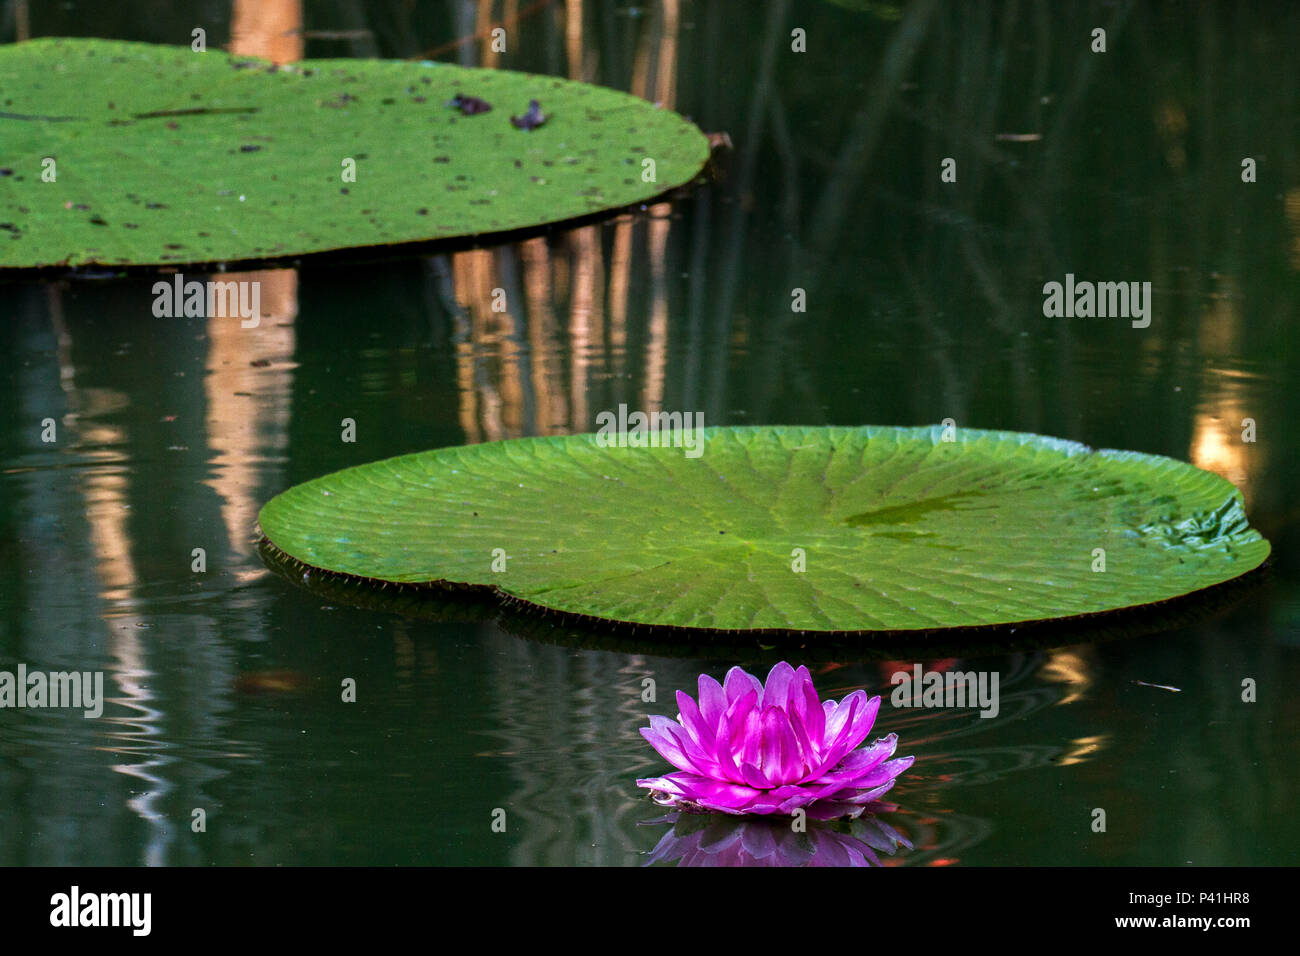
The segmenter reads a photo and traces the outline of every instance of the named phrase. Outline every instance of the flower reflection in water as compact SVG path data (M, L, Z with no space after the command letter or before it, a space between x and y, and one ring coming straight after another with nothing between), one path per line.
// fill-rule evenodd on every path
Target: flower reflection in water
M896 809L894 805L874 803L866 808L868 812L854 819L831 822L810 820L800 828L792 818L746 817L713 813L676 812L646 825L672 824L648 857L646 865L675 862L678 866L761 867L854 867L883 866L880 854L893 857L900 846L912 850L912 844L905 835L878 816Z

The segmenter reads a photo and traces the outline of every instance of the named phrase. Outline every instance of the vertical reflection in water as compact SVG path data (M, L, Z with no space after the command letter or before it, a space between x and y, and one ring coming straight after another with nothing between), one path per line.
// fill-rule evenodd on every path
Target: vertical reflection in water
M468 442L494 440L532 433L548 434L580 431L592 427L596 367L610 365L599 378L615 381L609 403L627 400L621 379L626 369L633 251L639 221L628 215L616 224L610 266L604 266L601 226L574 229L552 246L540 238L498 250L479 250L453 255L449 271L451 291L443 296L453 317L461 423ZM645 225L648 243L650 305L646 331L644 384L639 406L651 411L664 407L669 350L669 320L667 266L670 206L655 204ZM639 34L631 85L634 94L672 106L676 87L679 17L677 0L665 4L650 29ZM581 78L591 71L582 59L584 7L579 1L566 3L564 33L571 77ZM523 297L513 296L516 255L522 262ZM490 21L482 6L475 8L479 34ZM506 292L504 312L496 296L497 289ZM567 312L567 327L561 327L560 308Z
M485 441L493 441L508 437L503 425L502 398L492 378L487 357L492 354L496 336L491 305L493 282L493 253L487 250L473 250L456 254L452 259L452 273L458 302L468 313L469 346L463 357L469 368L468 378L478 396L480 412L478 420Z
M206 329L209 344L204 389L207 409L205 420L212 476L205 482L219 495L230 555L245 565L243 574L260 575L264 570L249 546L261 500L260 466L270 454L281 453L287 446L291 409L297 297L298 277L296 270L267 271L223 274L220 281L260 284L261 316L258 326L246 329L238 317L208 317ZM271 367L253 368L250 361L271 361Z
M644 390L641 407L649 414L663 409L666 372L668 356L668 327L669 321L665 269L665 255L670 221L668 217L669 204L661 203L652 208L652 214L656 216L650 223L650 248L652 283L652 302L649 326L649 337L646 347L646 366Z
M303 23L301 0L234 0L232 12L230 53L260 57L277 64L289 63L302 59L304 39L302 31Z
M480 37L481 45L480 61L482 66L489 68L495 68L499 66L500 54L494 47L491 35L491 31L493 27L492 16L493 0L477 0L476 35Z
M616 223L609 272L608 306L609 314L609 346L612 375L621 388L627 362L628 317L630 273L631 269L634 220L632 216L623 216ZM614 397L621 400L625 397L621 392Z
M105 695L106 712L101 718L102 724L115 729L102 732L114 743L101 749L133 759L112 765L115 772L144 781L142 791L127 801L128 807L148 825L144 862L149 865L167 864L167 851L174 839L173 827L158 805L174 786L157 771L173 761L161 752L164 745L159 724L164 712L151 705L152 696L144 682L151 677L139 633L112 606L133 603L138 587L138 576L132 556L127 521L130 507L128 473L119 466L128 437L124 428L96 421L97 417L126 408L129 397L113 390L78 387L72 353L73 338L64 315L59 287L49 286L49 311L55 334L60 383L70 411L64 423L73 436L67 452L104 464L85 469L80 484L103 608L101 616L108 630L111 677L120 689L120 696ZM117 716L108 711L108 704L127 709L133 716Z
M544 239L536 238L521 245L520 252L524 265L524 287L526 292L527 324L530 356L533 364L531 378L537 391L536 400L540 434L562 434L567 431L570 420L568 401L561 385L564 381L562 354L558 346L558 323L551 303L550 256Z
M240 321L227 317L209 317L207 327L209 350L205 376L206 426L213 475L207 483L220 495L230 554L245 558L244 575L258 575L264 570L249 546L261 497L255 464L262 462L266 450L281 451L287 446L292 390L291 362L296 342L294 324L298 311L298 275L296 270L283 269L227 274L222 280L260 284L261 315L255 328L245 329ZM233 54L258 56L280 65L301 60L304 50L302 0L233 0L230 50ZM280 360L268 370L251 370L249 355Z
M1203 371L1203 389L1194 420L1189 456L1194 465L1225 477L1241 490L1248 510L1253 503L1254 479L1265 463L1264 446L1244 443L1243 438L1244 419L1257 416L1259 412L1248 409L1252 398L1247 387L1253 376L1233 368L1233 357L1241 355L1239 342L1244 321L1239 308L1243 295L1234 278L1220 274L1217 280L1220 287L1211 296L1210 304L1201 317L1198 332L1198 350L1210 363Z
M448 256L434 256L427 261L442 304L451 321L452 334L451 339L458 399L458 418L466 442L472 444L483 440L478 427L477 394L474 385L474 352L469 315L457 299L455 283Z
M572 414L571 423L575 430L585 430L592 414L587 401L590 388L589 374L594 352L603 338L604 317L601 307L599 287L602 274L599 229L593 226L574 231L568 237L568 248L575 261L570 292L570 338L572 371L570 389ZM590 78L589 65L584 58L584 5L582 0L566 0L564 13L565 45L569 79L585 80Z
M658 203L650 209L649 238L652 284L652 300L644 391L641 407L648 413L663 410L666 370L668 357L668 329L669 321L666 280L666 254L671 208L670 203ZM649 85L644 74L638 74L632 91L645 98L661 103L667 108L674 109L678 13L677 0L662 0L652 41L659 45L654 79Z
M511 850L511 865L625 865L636 860L640 848L633 839L638 822L656 813L633 781L650 764L636 728L645 723L640 681L653 671L647 660L637 655L597 653L557 655L489 628L483 632L500 664L494 671L496 711L492 733L500 738L515 784L502 806L508 807L511 833L521 834Z
M64 316L60 291L57 286L49 286L49 310L56 337L61 389L65 394L69 411L64 423L74 436L67 449L84 459L99 462L101 466L84 469L81 485L102 600L111 602L128 600L138 582L126 523L129 509L127 471L122 467L127 434L123 428L96 419L127 408L128 396L114 389L79 388L71 354L72 336Z
M503 363L503 391L508 415L506 425L512 435L529 435L538 433L536 400L529 362L530 349L525 337L526 313L522 307L524 296L519 280L519 265L515 246L499 248L495 254L499 285L493 289L494 308L498 292L505 293L501 311L496 313L501 329L501 359Z
M113 676L124 696L106 698L107 702L132 712L133 716L105 716L100 719L117 730L104 734L115 742L105 750L128 757L130 762L120 762L112 765L115 772L144 781L145 786L138 794L127 801L128 807L150 826L143 863L152 867L169 864L168 852L174 842L175 830L167 815L160 807L163 800L174 788L172 781L161 772L175 760L164 753L168 746L162 738L161 723L167 714L152 705L153 697L146 684L154 674L145 664L145 652L134 628L119 621L112 633L110 648L116 663Z
M475 22L477 13L476 6L477 0L460 0L460 2L452 4L453 17L452 34L459 37L471 37L476 34ZM477 51L473 42L464 42L457 45L457 62L462 66L477 66Z
M571 395L573 412L572 419L576 429L583 431L591 420L587 399L590 388L589 370L602 335L603 317L600 307L599 286L601 272L599 243L597 227L592 226L578 230L570 236L569 247L575 260L572 276L570 316L570 334L572 369Z
M565 46L570 78L576 80L589 80L590 72L583 56L583 31L584 27L583 12L584 6L582 0L565 0Z

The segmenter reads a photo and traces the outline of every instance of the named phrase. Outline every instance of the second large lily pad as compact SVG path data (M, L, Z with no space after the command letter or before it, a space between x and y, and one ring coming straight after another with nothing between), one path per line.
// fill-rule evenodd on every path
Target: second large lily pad
M376 581L473 587L540 608L599 620L687 629L862 632L961 628L1069 618L1163 601L1231 580L1263 564L1270 546L1246 521L1239 492L1225 479L1173 459L1133 452L1092 449L1074 442L1028 434L963 429L949 442L940 427L771 427L705 428L701 455L690 458L681 447L608 447L594 435L532 438L442 449L361 465L293 487L265 505L260 527L273 548L311 567Z
M139 266L269 259L330 250L503 233L617 209L651 198L693 179L709 157L705 135L681 116L625 93L559 78L433 63L350 60L307 61L277 68L256 59L178 47L100 40L42 39L0 47L0 268L101 265ZM532 130L517 129L510 117L526 115L531 99L539 102L546 121ZM458 95L484 101L493 109L470 116L448 104ZM343 178L348 160L355 164L355 182Z

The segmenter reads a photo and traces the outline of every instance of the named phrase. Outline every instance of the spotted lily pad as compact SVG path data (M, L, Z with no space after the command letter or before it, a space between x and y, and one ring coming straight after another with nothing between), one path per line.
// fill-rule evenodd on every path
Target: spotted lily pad
M731 427L703 429L699 446L619 447L592 435L530 438L427 451L351 468L290 488L263 507L259 523L270 546L311 567L377 581L477 587L518 602L565 614L643 625L720 630L864 632L972 627L1068 618L1162 601L1228 581L1261 565L1270 546L1245 520L1240 493L1227 481L1184 462L1135 452L1091 449L1078 443L1028 434L962 429L947 442L942 428L859 427Z
M329 250L503 233L617 209L654 197L693 179L710 152L705 135L681 116L625 93L551 77L433 63L344 60L307 61L278 68L259 60L180 47L100 40L40 39L0 47L0 268L70 265L151 265L268 259ZM533 100L546 117L525 132L512 126L511 115L527 114ZM480 100L493 109L464 111L453 104Z

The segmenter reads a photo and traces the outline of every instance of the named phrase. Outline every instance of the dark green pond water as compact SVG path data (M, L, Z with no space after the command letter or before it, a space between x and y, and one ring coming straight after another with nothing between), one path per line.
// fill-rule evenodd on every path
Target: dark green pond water
M997 671L1001 711L883 709L876 726L918 759L892 793L888 823L911 842L889 864L1297 864L1300 685L1297 314L1300 301L1300 7L1167 4L933 4L721 3L567 4L519 4L494 4L496 19L519 13L497 66L583 78L661 101L732 141L714 182L632 216L487 250L377 262L352 258L257 273L269 319L250 331L233 319L154 319L150 279L10 281L0 287L0 669L103 670L107 701L98 720L67 710L0 710L0 864L644 864L670 828L634 781L669 769L637 732L701 673L770 666L761 650L659 654L653 644L492 621L464 623L351 605L341 595L313 593L268 570L254 547L257 509L285 487L348 465L443 445L594 430L597 413L618 407L702 411L708 424L919 424L940 422L1038 433L1185 459L1233 480L1275 552L1271 573L1232 604L1131 637L1080 630L1067 647L897 656L808 651L784 656L810 665L822 695L885 693L896 669ZM483 60L475 3L410 3L308 4L309 32L305 54ZM218 46L231 36L230 5L117 2L32 9L32 35L91 35L187 44L196 25ZM1044 317L1042 285L1070 274L1082 280L1151 282L1151 322ZM957 183L940 182L944 157L957 159ZM492 311L492 289L507 289L510 312ZM1093 28L1107 29L1107 52L1090 52ZM357 703L340 702L343 679L357 681ZM807 53L791 51L793 29L807 31ZM658 704L641 700L644 678L656 681ZM193 549L206 549L207 572L192 571ZM1245 157L1256 160L1257 182L1241 181ZM57 421L57 442L41 441L45 418ZM356 421L356 442L340 441L344 418ZM1255 420L1257 441L1242 443L1243 418ZM0 40L14 40L15 22L0 17Z

